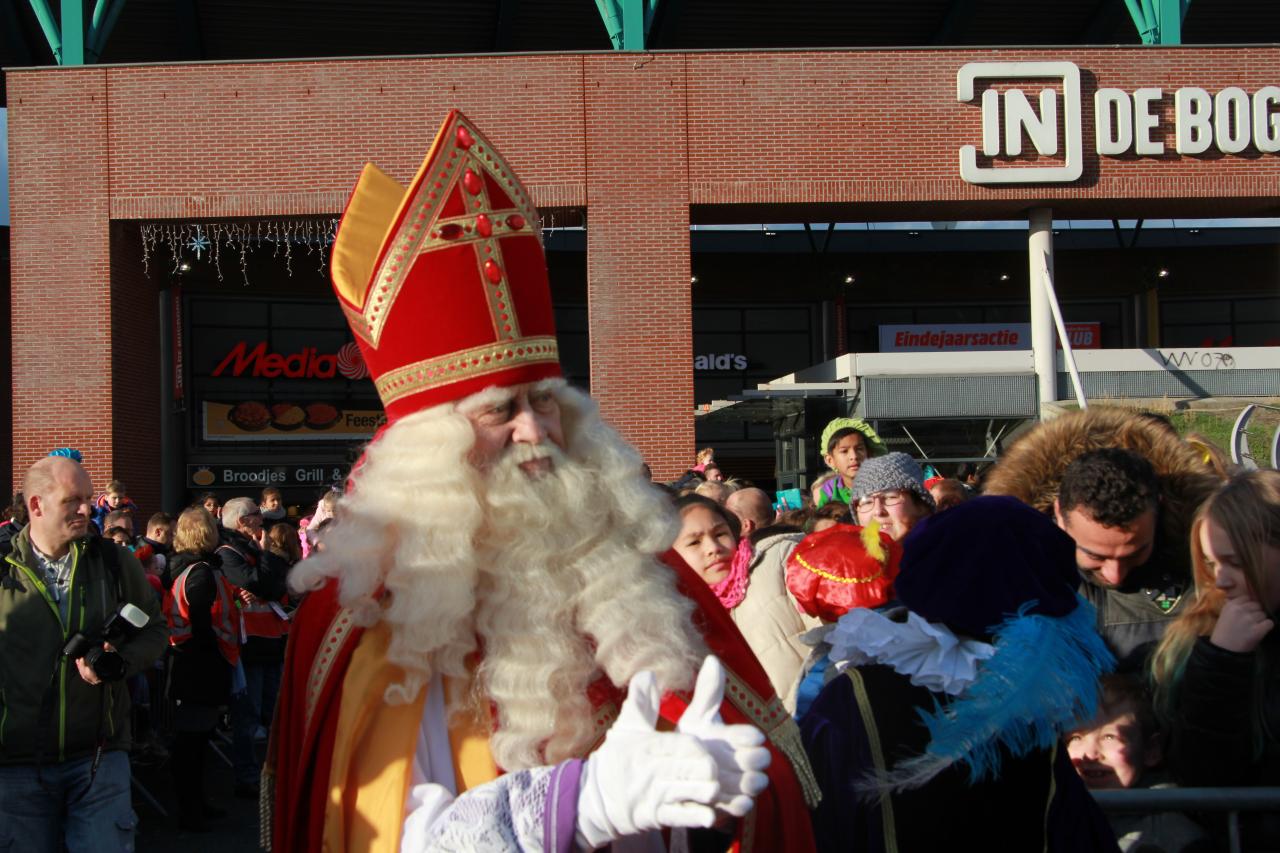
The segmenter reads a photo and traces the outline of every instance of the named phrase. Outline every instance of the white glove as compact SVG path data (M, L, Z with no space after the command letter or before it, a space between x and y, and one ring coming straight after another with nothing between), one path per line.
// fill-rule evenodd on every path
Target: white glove
M771 763L771 755L765 744L765 734L751 725L726 725L720 714L725 682L725 672L717 656L707 656L698 675L693 697L678 723L676 731L696 737L711 753L717 764L720 791L713 805L736 818L744 817L754 805L754 798L764 791L768 784L768 776L763 772Z
M751 726L725 726L718 714L725 673L716 658L708 658L700 672L692 701L675 732L655 732L660 697L652 673L643 671L632 678L625 702L603 745L586 760L581 779L578 804L577 841L591 850L620 838L666 827L708 828L716 822L716 806L735 815L749 811L754 797L768 782L758 771L770 762L761 734Z

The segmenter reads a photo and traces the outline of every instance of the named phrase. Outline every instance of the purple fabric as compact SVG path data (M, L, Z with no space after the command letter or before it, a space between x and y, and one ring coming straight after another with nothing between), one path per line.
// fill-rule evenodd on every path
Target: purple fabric
M574 848L580 780L584 763L580 758L558 764L553 771L549 784L544 815L544 852L549 853L571 853Z
M889 763L922 752L932 736L918 716L946 697L910 684L909 679L880 664L856 668L864 680L870 715L865 717L850 678L839 675L824 687L800 724L802 739L824 798L813 816L817 853L899 850L949 850L965 848L964 839L985 850L1046 850L1050 853L1119 852L1107 819L1074 770L1065 751L1036 750L1019 759L1005 753L1000 778L969 786L966 767L949 767L922 788L891 794L892 825L886 826L886 815L878 799L866 800L856 785L877 767L871 741L873 729Z

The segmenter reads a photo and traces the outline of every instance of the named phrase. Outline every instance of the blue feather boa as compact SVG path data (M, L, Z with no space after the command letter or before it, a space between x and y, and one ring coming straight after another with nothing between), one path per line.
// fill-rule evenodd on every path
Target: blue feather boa
M959 697L945 705L936 702L932 711L919 712L932 737L924 754L899 763L886 775L868 779L862 787L866 792L883 794L920 787L958 761L968 765L970 785L999 775L1003 748L1016 757L1051 747L1067 730L1096 715L1099 676L1115 667L1115 659L1097 631L1094 607L1077 595L1077 608L1065 617L1056 618L1026 613L1036 602L1029 602L994 630L995 654L981 665L978 677Z

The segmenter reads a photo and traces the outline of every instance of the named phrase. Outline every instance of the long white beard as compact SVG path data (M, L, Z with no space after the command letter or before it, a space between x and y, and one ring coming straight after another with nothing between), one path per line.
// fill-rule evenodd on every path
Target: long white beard
M654 669L665 687L687 686L700 643L691 628L688 603L670 588L670 570L639 552L610 517L609 483L553 446L514 445L490 474L484 499L487 509L478 544L480 579L476 625L485 656L477 672L476 688L498 708L498 730L490 744L496 761L505 768L518 769L583 754L594 738L593 712L585 688L604 671L622 685L639 669ZM519 464L544 456L551 458L554 471L543 476L528 476Z
M602 671L615 686L625 686L636 671L653 670L662 690L689 688L706 648L692 621L693 604L676 591L674 573L654 557L669 547L679 526L670 502L649 484L636 453L599 419L593 402L579 392L563 386L556 390L570 447L514 445L488 472L479 472L466 460L475 442L470 422L450 406L406 416L367 450L366 464L354 476L354 491L342 500L323 553L302 562L289 579L296 591L316 589L332 578L340 580L339 600L363 626L384 620L393 631L387 659L402 668L405 676L387 690L387 702L411 702L436 673L472 682L472 690L454 696L453 711L496 706L500 730L490 743L494 758L505 769L516 770L586 753L595 726L585 689ZM552 473L530 477L518 465L543 452L553 457ZM474 672L468 663L477 648L484 654Z

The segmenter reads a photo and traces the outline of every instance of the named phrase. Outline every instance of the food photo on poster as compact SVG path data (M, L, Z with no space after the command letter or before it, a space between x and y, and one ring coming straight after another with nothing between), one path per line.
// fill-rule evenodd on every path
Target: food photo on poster
M257 400L246 400L236 403L204 401L203 436L207 441L316 440L361 440L369 438L386 421L385 413L376 409L341 409L328 402L301 403L285 402L270 404Z
M368 440L386 420L358 346L350 337L339 311L330 305L300 300L207 300L193 296L191 328L191 379L199 405L192 435L196 445L215 446L225 443L350 443Z

